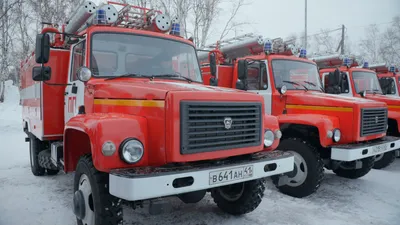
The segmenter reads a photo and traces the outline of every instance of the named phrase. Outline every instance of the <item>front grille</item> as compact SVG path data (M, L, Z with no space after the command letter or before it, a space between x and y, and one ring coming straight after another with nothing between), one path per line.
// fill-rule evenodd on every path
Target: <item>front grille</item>
M387 109L382 108L378 108L376 109L361 109L361 137L377 134L386 133L387 122L388 116Z
M232 102L197 102L181 101L180 105L181 125L181 139L180 154L190 154L230 149L247 147L261 145L262 117L262 104L251 102L242 103ZM230 128L225 126L225 120L229 121L230 118L232 122Z

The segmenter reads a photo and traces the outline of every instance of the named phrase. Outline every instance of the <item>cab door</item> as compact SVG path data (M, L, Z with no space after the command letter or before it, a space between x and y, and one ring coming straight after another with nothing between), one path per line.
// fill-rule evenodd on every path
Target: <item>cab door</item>
M65 124L73 117L78 114L78 110L79 106L84 105L84 87L85 89L84 83L77 79L77 71L80 67L85 66L86 58L86 41L84 40L72 46L72 52L70 58L70 62L68 80L68 84L69 84L66 88L64 101L65 101L64 107L65 117Z
M258 84L257 88L253 88L249 87L248 91L259 94L259 95L263 96L264 100L265 112L266 113L270 115L272 114L272 90L270 82L270 79L268 79L268 72L267 74L268 68L267 69L268 64L265 60L265 63L255 62L249 65L248 66L249 69L257 69L259 72L258 80Z

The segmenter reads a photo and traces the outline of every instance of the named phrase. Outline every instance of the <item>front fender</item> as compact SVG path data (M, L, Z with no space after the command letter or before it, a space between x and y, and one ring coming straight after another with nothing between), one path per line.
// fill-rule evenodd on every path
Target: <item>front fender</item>
M279 124L298 124L312 126L317 128L319 133L320 143L322 147L327 147L333 144L332 138L327 138L327 132L340 127L339 119L336 117L323 115L313 114L283 114L278 116Z
M82 152L71 148L70 146L82 145L84 147L84 143L74 144L74 136L69 134L68 130L77 130L86 134L90 142L90 150L95 168L100 171L107 172L112 169L119 168L124 168L136 166L143 166L147 165L148 161L147 140L147 122L146 118L138 116L114 113L109 113L105 114L101 113L93 113L91 114L77 115L69 120L65 126L64 137L64 155L64 159L73 159L81 156ZM119 154L119 150L120 144L127 138L135 138L140 141L141 141L144 147L144 154L142 159L137 163L133 165L128 164L121 160ZM111 141L116 145L117 151L111 156L104 156L101 150L103 144L107 141ZM65 165L70 164L65 161ZM68 154L72 154L73 155L68 157Z
M400 112L394 111L390 111L389 109L388 114L388 118L391 119L395 120L397 123L397 127L399 133L400 131Z
M264 127L263 132L265 132L265 130L269 129L275 133L276 131L280 129L279 126L279 122L277 117L267 114L265 114L264 117ZM275 139L274 143L269 147L264 147L265 152L266 151L270 151L273 150L277 148L280 142L280 140L279 139ZM264 135L265 134L262 134L262 138Z

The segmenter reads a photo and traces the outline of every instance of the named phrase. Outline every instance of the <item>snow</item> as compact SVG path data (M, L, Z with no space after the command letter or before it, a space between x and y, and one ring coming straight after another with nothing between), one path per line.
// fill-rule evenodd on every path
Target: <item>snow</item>
M255 211L244 216L236 217L225 214L218 210L209 195L199 203L186 205L175 198L165 199L171 206L164 213L157 215L150 215L146 208L134 210L127 207L123 208L127 224L135 225L156 224L164 225L173 224L198 225L212 225L216 224L227 225L322 225L364 225L368 224L395 225L400 223L400 158L395 163L383 170L373 170L364 177L356 180L350 180L338 177L330 172L326 172L326 176L319 190L311 196L301 199L293 198L279 193L272 184L268 182L263 201ZM56 176L35 177L31 174L30 167L28 145L24 140L25 136L21 128L21 108L18 104L19 100L18 89L8 81L6 85L5 102L0 104L0 225L17 224L42 225L72 225L77 223L72 212L72 194L73 174L60 174Z

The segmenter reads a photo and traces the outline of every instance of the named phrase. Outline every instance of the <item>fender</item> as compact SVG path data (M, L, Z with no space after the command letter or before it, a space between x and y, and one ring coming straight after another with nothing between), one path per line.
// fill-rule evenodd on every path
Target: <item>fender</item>
M398 131L400 134L400 112L396 111L393 111L389 110L388 113L388 118L391 119L395 120L397 123L398 127Z
M70 119L65 126L64 135L64 163L66 172L74 171L77 163L79 159L82 155L91 153L95 168L100 171L108 172L112 169L133 167L140 166L147 166L149 153L147 150L147 120L145 117L115 113L93 113L89 114L78 115ZM144 154L142 159L137 163L132 165L126 163L120 158L119 149L121 143L128 138L134 138L140 141L144 147ZM104 156L102 152L102 146L106 141L110 141L114 143L116 147L116 152L111 156Z
M333 144L334 144L332 139L327 137L327 132L332 130L336 128L340 128L339 119L336 117L323 115L311 114L284 114L278 116L279 124L299 124L313 126L317 128L319 133L320 143L322 147L328 147Z
M264 133L266 129L271 129L271 131L275 133L276 131L280 129L279 124L278 118L275 116L270 115L268 114L264 114L264 124L263 131ZM277 148L280 142L280 140L279 139L275 139L273 144L269 147L264 148L264 151L271 151Z

